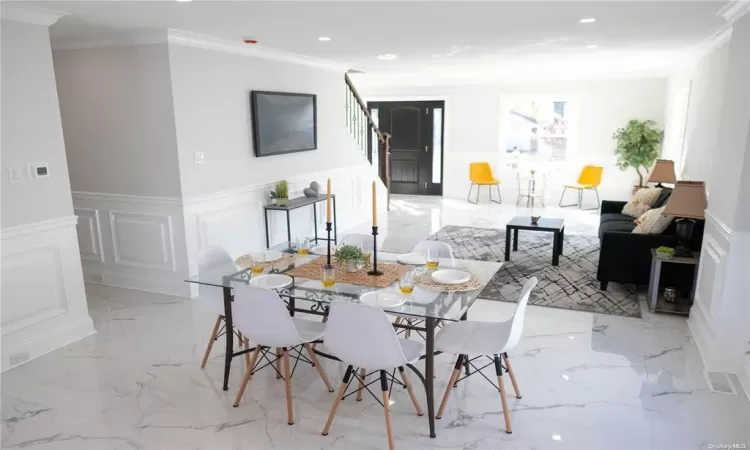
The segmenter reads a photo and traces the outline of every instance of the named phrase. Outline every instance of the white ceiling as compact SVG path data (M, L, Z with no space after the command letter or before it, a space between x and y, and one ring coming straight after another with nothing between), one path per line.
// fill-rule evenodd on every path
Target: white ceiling
M168 1L45 1L34 5L70 13L51 28L53 39L85 37L107 32L135 29L171 28L204 34L237 42L244 36L259 40L261 47L335 62L383 80L400 78L418 81L427 78L449 80L563 78L608 75L614 76L664 71L724 27L726 21L716 13L725 3L721 1L604 1L442 2L428 1L406 2L377 1L365 2L277 2L197 0L186 2ZM380 62L376 54L397 53L398 59ZM579 24L582 17L596 17L594 24ZM320 36L330 36L331 42L318 42Z

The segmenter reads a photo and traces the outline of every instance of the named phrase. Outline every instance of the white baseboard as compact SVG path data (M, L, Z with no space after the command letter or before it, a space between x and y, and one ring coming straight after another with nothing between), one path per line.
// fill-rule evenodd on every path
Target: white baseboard
M93 323L89 315L82 274L78 243L76 236L76 218L71 216L23 225L2 230L2 347L1 370L5 371L94 333Z
M741 385L749 402L750 400L750 355L745 355L744 360L745 358L745 363L742 371L738 375L739 380Z

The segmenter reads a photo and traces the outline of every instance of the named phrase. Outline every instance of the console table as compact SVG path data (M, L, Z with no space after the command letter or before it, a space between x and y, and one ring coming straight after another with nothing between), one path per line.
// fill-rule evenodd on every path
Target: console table
M316 244L319 241L327 241L328 238L318 236L318 232L317 211L316 204L320 202L325 202L327 198L327 194L321 194L316 197L306 197L304 196L290 199L286 205L282 206L273 204L264 206L265 236L266 234L266 247L270 248L270 233L268 223L268 211L281 211L286 213L287 241L292 243L290 213L293 210L312 205L314 222L314 240ZM336 197L334 193L331 195L332 201L333 242L337 243L336 206Z

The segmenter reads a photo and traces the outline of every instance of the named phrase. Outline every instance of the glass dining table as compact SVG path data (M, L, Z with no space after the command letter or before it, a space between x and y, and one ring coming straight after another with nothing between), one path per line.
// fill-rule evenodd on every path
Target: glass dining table
M469 310L484 288L502 266L501 262L454 259L440 259L440 268L451 267L468 271L476 277L478 288L470 291L446 292L423 289L417 285L402 306L381 308L387 313L407 320L397 320L394 326L398 329L416 331L425 339L425 353L422 357L425 363L424 374L413 365L409 367L420 379L425 387L430 436L435 438L434 357L440 353L435 351L434 342L436 328L441 322L466 320ZM386 288L379 288L338 282L331 288L324 287L321 280L292 276L292 284L276 291L287 303L291 315L304 314L327 316L330 303L336 301L359 302L360 295L373 291L389 291L398 292L398 282ZM207 271L185 280L189 282L223 289L226 330L233 330L231 301L233 301L232 290L237 283L246 284L253 277L262 274L253 274L250 269L231 264ZM223 389L227 391L232 358L248 353L248 349L235 352L233 334L228 331L225 335L226 347ZM325 256L307 255L298 255L285 267L274 266L263 273L285 273L316 258L325 258ZM378 263L397 263L398 254L377 251ZM289 242L271 248L286 253L295 253ZM334 358L317 348L316 353L328 358ZM414 270L421 271L427 270L422 265Z

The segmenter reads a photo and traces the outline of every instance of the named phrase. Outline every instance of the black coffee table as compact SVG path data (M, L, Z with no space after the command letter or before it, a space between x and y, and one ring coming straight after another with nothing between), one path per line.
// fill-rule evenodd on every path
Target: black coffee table
M554 236L553 241L553 250L552 265L557 266L559 262L559 257L563 252L564 224L564 219L556 219L540 218L536 225L532 224L530 217L517 216L510 221L506 226L505 255L505 261L510 261L511 245L511 231L513 231L513 251L517 251L518 247L518 234L520 230L552 232Z

